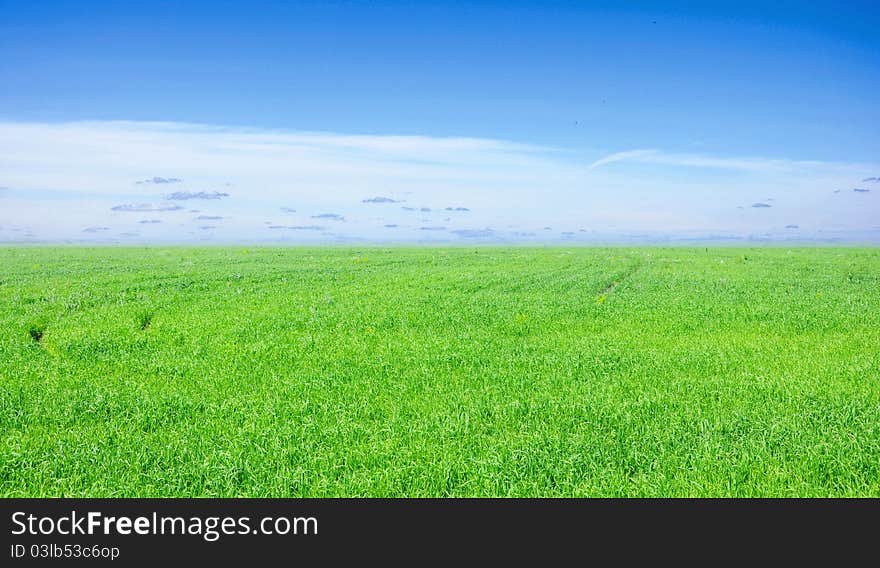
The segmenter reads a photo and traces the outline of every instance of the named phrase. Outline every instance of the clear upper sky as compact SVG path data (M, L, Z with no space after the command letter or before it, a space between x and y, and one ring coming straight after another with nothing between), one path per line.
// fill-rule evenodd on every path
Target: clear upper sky
M385 225L398 224L422 239L425 226L497 235L539 231L599 233L790 235L794 225L810 235L848 230L869 241L880 224L880 184L865 180L880 175L880 6L875 2L620 2L121 2L0 0L0 154L0 240L16 240L9 227L38 238L91 237L86 228L136 235L114 206L165 203L170 193L144 190L161 184L136 183L157 176L176 177L184 190L229 193L209 205L238 209L239 215L222 214L232 228L197 229L175 222L201 238L206 230L220 239L259 239L254 225L299 226L328 208L347 218L325 233L377 239ZM406 210L365 211L364 199L378 196L433 209L462 204L474 218L405 218ZM83 207L64 232L57 221L28 217L63 198ZM270 216L286 205L310 213L292 225ZM76 158L86 148L106 153L107 163ZM208 158L232 146L241 151L214 164ZM152 165L111 153L155 156ZM324 169L308 167L315 152L325 158ZM182 149L169 157L158 147Z

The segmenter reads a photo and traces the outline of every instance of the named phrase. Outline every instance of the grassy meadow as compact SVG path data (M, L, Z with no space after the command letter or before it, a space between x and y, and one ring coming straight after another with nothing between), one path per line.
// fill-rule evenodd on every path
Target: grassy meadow
M419 496L880 496L880 249L838 248L242 248L127 248L5 247L0 258L0 496L180 497Z

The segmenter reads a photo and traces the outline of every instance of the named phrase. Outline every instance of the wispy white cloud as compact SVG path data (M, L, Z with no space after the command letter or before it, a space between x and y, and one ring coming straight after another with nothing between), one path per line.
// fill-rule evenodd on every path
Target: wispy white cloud
M450 238L476 234L531 234L548 225L565 234L586 227L591 231L655 230L669 232L718 230L744 233L795 224L809 228L833 222L859 228L879 216L877 194L832 193L880 171L876 165L677 153L656 149L639 149L586 159L577 151L497 140L460 137L392 136L276 131L174 123L84 122L59 124L0 122L0 186L10 188L0 193L0 224L25 223L37 234L53 239L79 234L87 227L110 227L113 234L139 228L142 239L179 238L198 232L190 215L176 203L185 197L201 199L198 207L205 215L223 217L213 231L220 238L278 238L278 227L297 228L293 233L321 235L317 229L303 230L329 211L346 220L333 230L350 237L388 236L387 225L397 225L399 238L425 238L419 227L444 227ZM421 214L419 225L399 206L381 205L403 202ZM773 197L775 206L758 212L749 205ZM140 213L161 214L161 223L145 223ZM452 204L467 215L448 216Z
M869 170L872 166L868 164L831 162L822 161L779 159L756 157L726 157L700 154L670 153L655 149L640 149L609 154L588 165L590 170L609 164L617 163L650 164L684 168L704 168L745 171L755 173L774 173L820 171L824 173L851 173L854 177L860 172Z
M603 157L591 163L588 167L591 170L604 165L617 162L625 162L630 161L634 162L643 161L648 158L659 154L659 150L647 149L635 150L614 153Z

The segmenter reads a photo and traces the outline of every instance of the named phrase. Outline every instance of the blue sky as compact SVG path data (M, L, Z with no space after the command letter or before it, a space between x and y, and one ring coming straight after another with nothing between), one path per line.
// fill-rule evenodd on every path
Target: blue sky
M691 238L880 240L880 183L864 180L879 176L880 11L869 2L712 2L698 8L683 2L40 2L0 1L0 188L0 240L340 241L585 240L601 238ZM176 192L224 197L168 199ZM179 179L171 184L144 182L154 177Z

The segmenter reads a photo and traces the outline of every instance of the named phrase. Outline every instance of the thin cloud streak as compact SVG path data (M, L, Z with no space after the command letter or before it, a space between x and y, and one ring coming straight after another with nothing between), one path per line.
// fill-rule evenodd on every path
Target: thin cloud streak
M821 168L827 169L860 171L871 167L866 164L777 159L758 157L722 157L709 155L670 153L655 149L644 149L614 153L601 158L591 163L587 168L591 170L610 164L617 163L652 164L676 167L693 168L707 168L729 170L738 170L759 173L767 173L805 170Z

